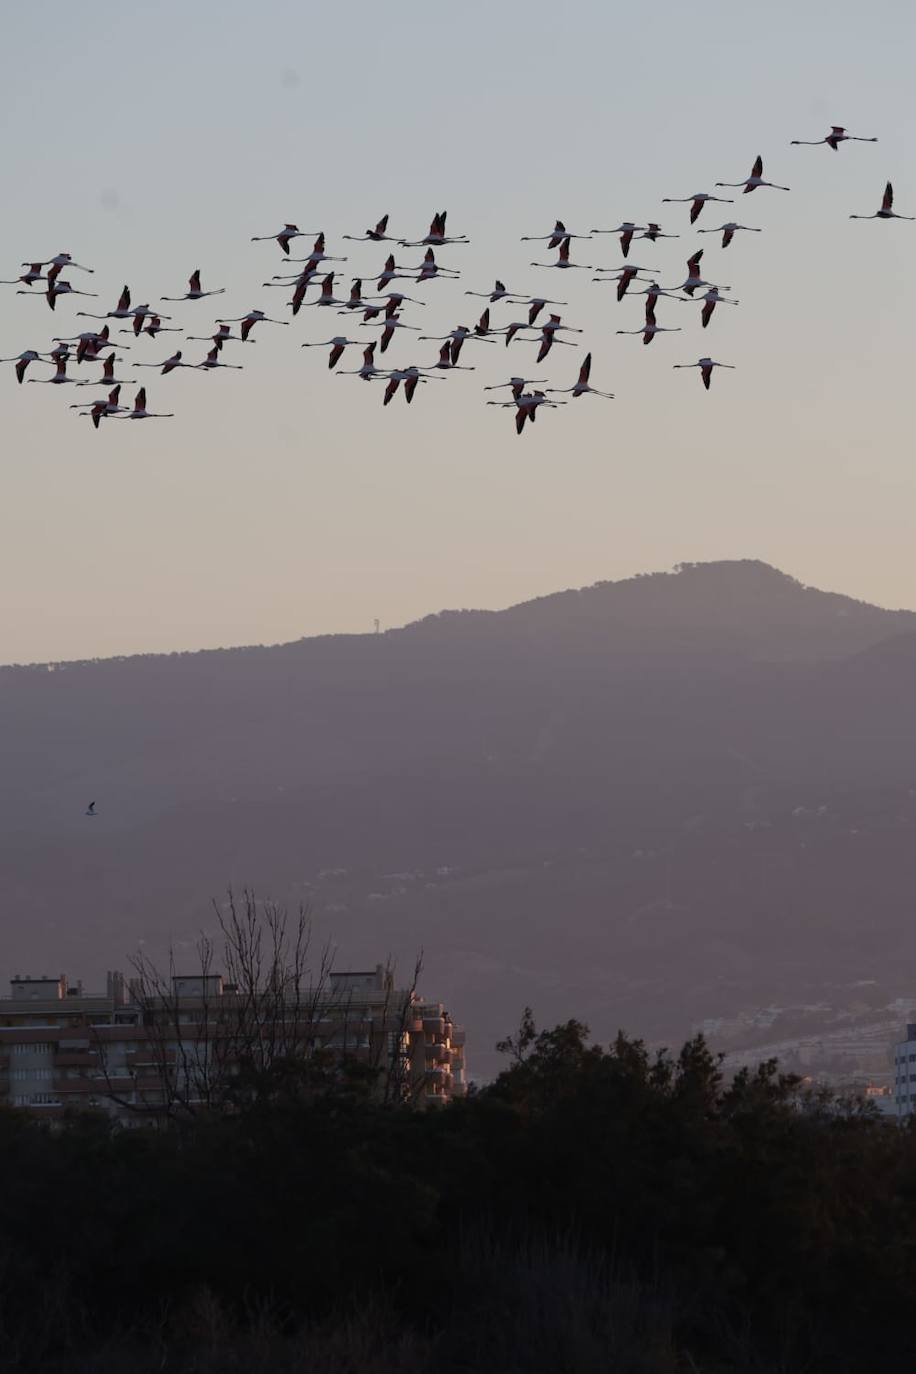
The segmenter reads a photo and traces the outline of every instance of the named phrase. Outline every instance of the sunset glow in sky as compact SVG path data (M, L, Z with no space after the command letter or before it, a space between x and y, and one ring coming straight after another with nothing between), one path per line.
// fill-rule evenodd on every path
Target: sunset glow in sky
M329 374L324 353L298 344L339 333L376 335L331 311L304 310L290 327L256 329L257 344L224 354L242 373L134 373L148 385L150 409L176 411L174 421L91 426L67 408L90 391L16 384L11 365L0 368L0 661L31 661L272 641L402 623L445 606L500 606L551 590L707 558L762 557L807 582L892 605L916 606L913 338L916 224L850 221L875 209L890 177L901 213L916 214L916 118L911 71L916 12L906 0L678 4L625 7L585 0L570 8L529 0L435 8L408 1L392 10L364 3L130 3L115 11L47 2L40 15L9 6L0 56L4 141L0 276L65 249L97 272L70 276L100 298L47 305L0 286L0 357L82 329L76 309L110 309L125 281L137 302L180 293L193 267L227 295L164 308L198 335L256 305L280 317L287 295L260 285L283 266L277 245L248 241L289 221L327 233L328 252L350 254L337 285L378 272L390 245L341 243L389 211L392 232L419 239L438 208L472 243L436 253L462 279L406 289L429 303L403 316L432 335L475 320L492 280L564 300L563 321L584 328L580 349L560 348L536 371L534 344L468 345L460 361L477 365L382 409L382 386ZM741 301L699 329L699 306L660 301L659 323L684 327L647 347L614 331L639 328L644 297L618 302L589 272L536 270L545 245L519 243L521 234L544 233L558 215L575 231L655 218L679 238L631 248L665 286L682 281L686 256L702 245L706 272ZM617 399L584 398L542 416L517 439L510 412L485 406L482 386L518 372L569 387L586 349L593 351L592 383ZM704 210L698 229L733 218L765 231L737 236L729 250L689 229L687 207L660 202L747 176L756 153L791 194L765 189ZM789 147L791 138L821 138L833 122L881 141L830 149ZM621 261L614 237L572 243L574 260L606 266ZM438 346L409 337L392 345L385 363L432 363ZM178 335L134 343L117 369L169 356ZM707 353L737 368L716 373L708 396L695 373L672 370ZM495 326L518 317L519 306L493 307ZM399 263L419 262L420 249L395 249ZM186 360L203 358L206 345L184 344Z

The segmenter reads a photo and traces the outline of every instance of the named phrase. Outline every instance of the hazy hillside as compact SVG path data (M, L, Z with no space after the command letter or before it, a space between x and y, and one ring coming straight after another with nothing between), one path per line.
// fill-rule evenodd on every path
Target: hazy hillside
M758 562L705 564L546 597L499 612L446 612L383 635L324 637L271 647L0 670L0 757L4 758L0 883L6 967L63 968L87 976L124 959L139 939L184 941L208 918L207 902L231 881L289 900L311 899L321 926L359 963L426 947L429 989L445 993L468 1023L478 1060L527 1000L545 1017L581 1013L606 1037L622 1022L640 1032L673 1036L702 1017L733 1017L757 1005L825 1002L840 1016L859 998L844 987L869 978L873 1003L916 992L916 934L913 930L916 806L916 617L811 589ZM102 814L90 822L81 813L91 797Z

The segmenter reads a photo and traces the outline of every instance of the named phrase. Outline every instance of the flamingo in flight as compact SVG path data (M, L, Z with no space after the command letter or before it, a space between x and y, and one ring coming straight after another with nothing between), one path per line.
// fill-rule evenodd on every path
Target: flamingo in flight
M381 308L362 296L362 278L355 278L352 283L348 299L344 302L344 307L340 314L352 310L368 310L379 314Z
M257 323L268 322L286 326L290 322L276 320L266 316L261 310L253 309L245 316L229 320L216 320L216 324L226 324L239 323L242 340L247 342L249 334Z
M162 326L161 317L155 314L149 317L148 323L144 323L146 316L135 313L131 330L122 330L121 333L132 333L137 337L143 333L154 339L159 332L182 332L179 327Z
M119 405L120 383L113 388L106 400L97 401L87 405L82 403L73 405L69 408L76 409L81 412L80 418L87 416L92 420L94 428L98 430L101 419L127 412L127 408ZM93 801L87 810L86 815L96 815Z
M49 266L48 281L54 281L65 267L84 271L92 274L94 269L83 266L75 262L69 253L59 253L53 258L32 264L26 263L20 264L31 268L45 266Z
M75 340L70 340L77 343L76 354L76 360L78 364L84 361L96 361L102 349L108 346L110 341L110 327L107 323L99 332L85 332ZM56 338L54 342L66 342ZM129 350L129 346L121 346Z
M425 383L431 379L420 376L419 369L413 365L405 369L395 369L390 372L383 399L383 405L387 406L395 395L399 385L403 383L405 401L407 405L411 403L418 384L421 382ZM438 378L432 380L444 380L444 378Z
M415 241L400 240L401 246L435 246L440 247L449 244L461 244L468 243L469 239L465 236L446 236L446 223L447 211L442 211L435 214L431 222L429 230L421 240Z
M538 317L542 312L546 305L551 304L567 305L568 303L548 298L538 297L529 297L527 298L519 298L515 303L529 306L528 318L528 326L533 325Z
M302 271L294 275L274 276L271 280L262 283L262 287L273 287L286 288L291 284L301 287L310 285L320 274L319 267L313 264L305 267Z
M663 327L652 321L647 320L643 328L635 330L624 331L622 330L615 331L619 334L631 334L642 335L644 345L651 344L656 334L660 332L680 332L680 327Z
M540 267L566 269L596 270L592 266L572 263L570 259L570 244L571 236L567 235L559 245L557 261L552 263L543 263L533 262L529 265Z
M641 329L625 331L621 330L615 331L619 334L641 335L644 346L652 343L657 333L662 332L680 332L680 327L664 327L657 324L654 309L654 303L651 299L646 301L645 324Z
M563 221L557 219L554 228L549 234L540 236L522 236L520 241L545 241L549 251L559 248L564 239L579 238L586 239L590 238L591 234L577 234L567 230Z
M391 379L397 377L403 382L405 402L409 405L412 401L417 385L421 382L425 383L430 380L445 381L444 377L435 377L431 379L420 375L420 370L415 364L403 369L393 369L390 375Z
M135 307L131 312L133 322L133 326L138 336L143 327L146 318L152 314L151 308L148 302ZM171 319L173 317L165 316L163 318Z
M544 383L548 379L526 379L522 377L513 376L508 381L504 383L485 386L483 390L495 390L508 388L511 389L514 400L517 401L527 385L535 385Z
M348 261L347 257L336 257L325 253L326 242L324 232L320 232L316 239L310 254L304 259L290 259L290 262L303 263L316 266L322 262L331 261L339 262Z
M251 242L276 240L284 254L289 254L289 244L292 239L302 236L310 237L312 233L321 231L300 231L295 224L288 223L277 233L264 236L252 236Z
M491 344L495 341L473 331L461 324L444 336L420 336L420 341L449 341L451 363L456 366L463 345L468 340Z
M100 340L96 341L88 340L77 345L76 358L77 364L102 361L102 350L109 345L107 340Z
M734 203L732 199L718 197L711 193L695 193L694 195L683 198L676 198L664 197L662 203L690 203L691 207L689 219L691 224L695 223L703 208L706 203L712 201L723 203Z
M763 161L762 156L758 155L755 160L750 174L745 180L737 183L730 183L716 182L715 186L723 188L743 188L743 193L747 194L762 186L788 191L791 189L768 181L763 178Z
M397 315L403 302L409 302L425 306L426 303L399 292L391 292L377 298L385 301L384 316L387 319ZM383 308L381 304L372 304L364 301L363 322L373 320L383 313ZM337 313L345 313L344 310Z
M190 368L195 366L182 361L182 354L181 350L177 350L174 354L162 362L140 363L133 363L132 366L136 367L153 368L160 369L160 375L164 376L179 368Z
M503 282L497 279L494 284L494 290L481 292L466 290L464 294L488 299L490 304L494 304L501 300L508 300L517 301L517 293L512 292L507 288Z
M437 362L431 365L428 370L440 369L445 370L475 370L474 365L460 365L452 360L453 341L446 340L440 348Z
M488 405L515 409L516 413L515 418L516 431L520 436L527 420L534 424L537 409L545 405L552 409L567 402L548 401L545 393L538 390L530 393L522 393L507 402L499 401L487 401Z
M620 225L613 229L592 229L591 234L619 234L622 254L627 257L634 233L647 227L624 220Z
M76 378L67 376L66 371L67 361L66 357L59 357L56 361L56 369L53 376L46 378L36 378L30 377L26 379L28 383L61 385L62 384L79 384Z
M497 330L491 330L491 334L503 334L505 337L505 345L507 348L516 335L530 327L528 321L513 321L509 325Z
M387 406L391 401L395 395L402 381L410 375L406 370L398 370L387 373L387 383L383 398L383 406Z
M106 414L108 407L107 401L94 401L87 411L82 412L80 419L84 418L87 413L92 422L93 429L97 429L102 421L104 414ZM95 816L95 811L91 812L87 811L87 815L91 815Z
M374 228L368 228L362 236L343 235L344 240L362 242L360 241L380 242L384 241L401 242L396 238L387 235L387 229L389 216L386 212L377 223Z
M75 295L96 297L97 293L80 291L74 288L70 282L56 279L52 280L49 275L47 283L47 288L44 295L50 309L54 310L59 296L66 295ZM15 294L32 295L30 290L19 290Z
M486 337L491 333L490 320L490 309L488 305L482 312L478 322L474 327L474 334L480 337Z
M827 136L820 140L811 141L803 140L790 140L790 146L814 146L827 145L834 151L838 151L840 143L847 141L857 141L878 142L876 137L865 137L849 135L843 126L832 126Z
M21 353L10 358L0 359L0 363L14 362L18 384L22 383L29 364L36 361L40 361L49 356L37 352L33 350L26 350Z
M131 308L131 293L128 285L124 285L116 307L102 315L79 311L76 317L99 319L129 319L136 316L138 308Z
M666 289L683 291L691 297L700 286L710 287L714 284L701 277L699 271L699 266L704 250L700 248L687 261L688 276L683 283ZM725 285L724 290L732 289Z
M297 316L303 303L309 286L317 274L316 270L297 280L291 299L287 304L292 310L293 316ZM331 294L328 304L342 304L335 300ZM333 272L330 279L333 283Z
M654 307L658 298L662 296L685 303L684 297L674 294L669 290L660 287L656 281L651 281L644 290L631 293L633 295L645 295L647 299L646 303L647 309L651 308L654 313Z
M872 215L868 216L851 214L849 218L866 219L882 219L886 220L894 218L906 220L912 220L916 217L897 214L893 209L894 194L892 184L889 180L886 185L880 209Z
M101 419L106 415L108 407L105 400L92 403L88 410L81 413L80 419L88 414L93 424L94 428L98 429ZM96 814L95 812L89 813L88 810L86 814Z
M177 298L162 297L162 301L173 302L179 302L185 300L195 301L212 295L225 293L226 288L203 290L201 286L201 270L196 268L189 278L189 290L184 296Z
M104 342L99 342L87 341L78 345L76 353L76 361L78 365L84 362L90 363L97 362L102 360L102 349L108 345Z
M717 305L723 303L738 305L740 301L721 296L718 287L712 286L701 298L704 302L701 314L701 323L703 328L707 327Z
M536 361L539 365L547 357L555 342L567 346L576 346L573 342L557 338L557 332L562 331L583 333L583 330L569 326L565 326L560 323L561 317L557 315L551 315L548 321L541 326L541 332L538 338L539 349Z
M216 345L208 351L204 360L195 365L198 369L209 371L218 368L225 368L235 370L243 370L242 365L234 365L223 362L219 360L220 347Z
M445 268L436 263L433 247L429 247L418 269L409 269L419 271L415 281L421 282L431 280L440 275L447 279L457 279L460 274L457 270Z
M614 394L601 392L590 386L589 379L592 361L592 354L588 353L580 368L577 380L572 387L560 389L556 388L546 388L547 394L571 394L574 400L585 394L590 394L609 399L614 399Z
M93 380L85 380L77 383L81 386L97 386L102 385L109 388L124 383L126 379L117 379L114 375L115 353L111 352L103 361L103 370L101 376Z
M548 401L545 392L537 390L532 393L523 394L517 402L516 425L517 434L521 433L526 419L531 425L535 422L537 415L537 410L543 406L554 408L568 403L564 401Z
M174 418L173 413L159 413L149 412L146 408L147 402L146 387L141 387L135 395L133 409L125 414L113 417L122 420L141 420L149 418Z
M380 352L385 353L397 329L409 329L418 331L419 326L412 326L403 322L396 313L380 321L362 322L360 327L378 327L382 329Z
M232 335L230 325L223 324L212 336L187 336L188 341L201 341L210 343L216 346L217 350L220 351L225 343L231 341L257 342L254 339L244 340L239 336Z
M108 344L110 336L110 327L106 324L101 331L86 331L76 336L64 337L54 336L53 342L69 344L73 343L77 344L76 357L77 363L96 360L93 356L98 354L102 347Z
M358 346L362 341L348 339L344 336L336 336L328 340L320 342L311 342L303 343L300 347L330 347L331 351L328 360L328 369L333 369L343 356L345 349L348 345Z
M520 297L513 299L512 304L526 305L529 307L527 323L521 322L515 322L504 329L491 331L495 333L506 332L508 336L506 340L507 344L517 330L532 326L547 305L557 304L565 307L569 302L540 297Z
M347 299L339 299L333 296L334 274L333 270L322 279L320 295L313 301L305 303L306 305L316 307L345 307L349 304Z
M653 242L660 238L673 238L680 237L680 235L664 233L661 229L659 224L654 222L650 222L642 233L637 236L641 239L646 239Z
M623 267L615 269L599 269L605 272L612 273L612 275L592 278L596 282L617 282L617 298L618 302L622 300L632 282L638 279L641 272L654 272L658 269L646 269L633 264L627 263Z
M394 253L388 255L381 273L376 284L379 292L383 291L384 289L391 281L401 279L407 280L413 273L400 272L395 261Z
M721 232L723 236L721 245L724 249L730 245L734 237L735 231L763 232L759 229L751 226L745 226L736 222L728 222L714 229L710 228L697 230L697 232L710 233L717 233Z
M408 302L420 305L425 307L426 303L416 298L410 297L402 292L396 291L384 294L380 299L386 300L385 312L387 316L394 314L401 306L404 302Z
M0 284L21 285L31 287L35 282L48 280L40 271L42 264L38 263L28 264L29 270L15 279L5 280L0 281Z
M708 357L704 357L692 364L676 364L672 367L687 369L699 367L704 388L709 391L711 382L712 372L715 367L723 367L734 370L734 366L715 361Z
M363 381L369 381L386 375L377 368L374 361L375 350L379 340L374 340L363 350L363 365L357 370L342 370L337 373L338 376L349 375L359 376Z

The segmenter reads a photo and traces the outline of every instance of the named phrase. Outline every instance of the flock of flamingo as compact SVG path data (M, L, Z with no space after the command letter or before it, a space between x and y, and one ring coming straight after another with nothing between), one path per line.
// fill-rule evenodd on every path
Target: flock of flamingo
M543 364L555 345L578 347L576 341L559 336L584 332L545 309L567 303L543 296L512 292L497 278L491 291L465 291L488 301L475 326L460 324L440 336L427 336L404 318L406 306L427 303L392 287L405 279L422 286L437 279L457 279L461 273L436 261L436 250L470 242L465 236L447 234L445 211L434 214L427 235L415 241L388 234L388 214L361 235L342 235L346 241L426 250L419 264L402 266L390 250L381 271L372 275L376 294L363 296L364 277L353 277L347 294L335 295L338 270L327 266L348 259L328 254L323 231L304 231L289 222L274 234L253 236L252 242L276 241L287 265L300 270L276 274L263 286L289 290L288 309L295 318L303 307L326 308L381 333L370 341L341 334L301 344L303 348L328 348L328 368L334 370L350 348L362 349L362 365L338 373L385 383L381 403L387 407L400 389L409 406L419 385L474 367L459 361L466 344L525 341L537 344L536 365ZM645 318L641 328L615 332L640 336L646 346L661 332L680 332L681 326L659 325L655 311L660 298L701 304L700 323L705 330L719 304L739 305L737 300L722 293L732 289L702 277L704 248L698 248L687 258L685 279L662 287L652 269L634 264L628 257L633 239L650 241L680 236L663 232L659 223L624 220L614 228L574 233L559 219L547 234L523 236L521 242L543 242L556 259L529 265L539 269L594 271L593 282L614 285L618 302L627 296L645 295ZM18 381L105 389L105 397L70 406L98 428L103 420L173 418L173 413L147 410L147 387L139 386L131 406L120 405L120 388L130 383L115 375L118 346L111 338L112 321L123 325L119 333L156 340L160 333L184 331L150 301L134 305L127 285L113 308L101 314L79 310L76 317L104 321L101 328L53 339L50 351L25 350L11 359ZM588 352L571 387L546 387L546 379L517 375L483 390L509 390L512 399L489 400L486 404L513 409L517 434L536 421L538 410L568 404L551 398L567 394L573 401L587 394L613 400L613 394L591 386L592 352ZM226 344L253 342L253 330L262 324L289 325L291 320L272 318L259 308L235 318L216 319L212 334L184 338L211 344L202 361L186 362L180 347L162 361L132 362L131 368L156 368L163 377L180 368L209 371L221 368L240 370L242 365L222 360ZM93 273L63 251L52 258L22 263L27 270L5 285L16 285L19 294L43 297L52 311L63 296L96 297L97 293L77 289L64 273ZM429 364L386 368L376 362L402 330L418 333L420 342L440 343L437 359ZM623 262L611 267L594 267L571 260L572 242L609 234L618 237ZM758 155L747 178L734 183L715 182L716 189L735 189L747 194L760 188L791 189L764 179L762 158ZM205 290L197 268L182 295L160 297L166 304L196 302L226 292L224 287ZM663 203L689 203L689 224L694 225L708 202L735 203L708 191L681 198L665 197ZM878 141L849 134L835 125L823 140L793 140L793 145L826 146L836 152L845 141ZM721 234L721 248L728 248L737 232L762 232L760 228L729 221L696 232ZM871 215L852 214L855 219L915 219L895 212L892 184L887 182L880 208ZM673 364L674 369L697 368L708 391L714 369L734 367L705 355L694 362ZM522 317L497 326L491 322L491 308L501 304L519 308ZM314 240L306 257L291 257L290 246L299 238ZM77 378L67 371L71 363L80 368L101 364L101 374ZM51 365L47 377L24 376L31 366ZM43 282L43 294L33 290Z

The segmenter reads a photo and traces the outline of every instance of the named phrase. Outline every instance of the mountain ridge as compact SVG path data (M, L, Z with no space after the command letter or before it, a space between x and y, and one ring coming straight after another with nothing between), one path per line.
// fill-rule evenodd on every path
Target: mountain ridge
M727 597L718 596L720 606L734 600L734 593L752 594L741 606L746 610L755 593L778 594L785 604L790 597L797 608L813 597L828 600L838 616L872 615L893 620L904 617L916 632L916 612L901 608L884 608L848 595L825 591L804 583L757 558L675 564L672 570L637 574L617 580L606 580L525 599L502 608L446 608L376 634L340 632L301 637L271 644L256 644L40 662L0 664L0 675L8 671L61 670L140 661L167 661L294 649L310 644L375 641L407 636L447 625L518 622L548 610L587 606L609 596L616 598L618 611L644 613L655 591L676 594L688 586L708 595L710 591L730 593ZM670 613L689 608L687 597L678 597Z

